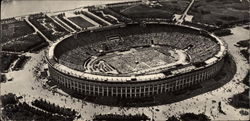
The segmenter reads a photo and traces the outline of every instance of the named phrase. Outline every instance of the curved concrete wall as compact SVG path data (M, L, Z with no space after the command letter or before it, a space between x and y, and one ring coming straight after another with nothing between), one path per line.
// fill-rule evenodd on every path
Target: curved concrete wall
M223 59L218 62L206 68L198 70L184 74L174 76L174 77L151 81L143 82L135 82L131 83L127 82L121 82L113 83L97 81L89 80L78 78L64 74L55 69L51 66L49 66L50 76L51 74L52 79L60 85L64 87L68 88L77 92L84 95L95 96L115 96L128 98L141 97L153 96L153 95L167 92L171 92L179 90L188 87L206 80L216 75L220 70L224 63L224 59Z

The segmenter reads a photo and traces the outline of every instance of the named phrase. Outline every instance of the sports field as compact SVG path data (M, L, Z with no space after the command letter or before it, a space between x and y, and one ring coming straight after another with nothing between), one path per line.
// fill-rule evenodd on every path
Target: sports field
M69 17L68 19L70 20L79 26L79 27L84 28L90 27L94 26L94 25L83 18L78 16L76 17Z
M17 21L12 23L6 24L1 24L1 39L0 43L4 43L23 36L28 35L34 32L34 30L24 21Z
M122 52L116 52L103 59L104 61L113 67L119 72L125 74L136 72L143 70L148 70L152 68L160 66L170 64L168 63L172 63L178 60L178 54L176 54L173 50L169 50L169 52L167 55L166 53L164 54L158 51L157 49L153 48L139 48L135 49L133 48L128 51Z

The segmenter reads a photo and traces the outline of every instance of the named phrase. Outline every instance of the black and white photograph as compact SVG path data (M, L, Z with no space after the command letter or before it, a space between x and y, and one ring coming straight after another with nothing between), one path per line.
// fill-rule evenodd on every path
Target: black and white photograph
M0 121L250 121L249 75L250 71L249 59L250 35L250 0L245 0L1 0L0 53Z

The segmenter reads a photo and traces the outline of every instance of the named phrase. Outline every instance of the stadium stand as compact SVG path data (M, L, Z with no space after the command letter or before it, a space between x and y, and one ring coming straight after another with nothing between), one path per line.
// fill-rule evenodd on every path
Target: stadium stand
M188 28L177 27L169 25L168 26L156 25L147 25L146 27L142 27L138 25L127 25L127 27L118 28L110 30L99 31L91 32L86 32L76 35L76 37L71 37L60 43L65 45L63 46L58 46L55 51L55 52L59 59L59 63L62 62L70 67L75 69L79 69L78 65L80 65L82 70L85 61L89 58L93 56L98 56L105 53L116 51L121 51L128 50L131 48L143 46L149 46L153 44L158 45L162 45L180 49L185 50L189 54L191 58L191 62L201 62L210 58L216 54L219 49L216 42L212 40L212 39L202 35L199 31L189 31ZM164 51L160 50L163 54ZM164 52L167 54L167 50Z

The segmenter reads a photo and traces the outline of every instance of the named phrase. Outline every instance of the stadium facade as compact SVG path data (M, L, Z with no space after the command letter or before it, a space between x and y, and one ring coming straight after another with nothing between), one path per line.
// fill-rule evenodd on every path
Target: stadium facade
M91 30L87 30L74 35L68 36L55 43L51 46L46 54L46 59L49 66L50 77L59 85L74 91L80 94L90 96L107 96L127 98L133 98L148 97L163 93L173 92L205 81L217 75L221 69L224 63L224 57L227 51L227 48L224 42L209 32L196 28L190 26L170 24L165 22L147 22L143 27L138 24L130 24L119 26L102 27ZM178 28L175 30L180 30L181 35L177 34L183 38L187 38L190 36L185 36L186 32L182 33L183 30L192 31L192 36L197 35L197 38L193 38L185 40L182 40L175 37L177 42L175 45L171 45L172 42L167 44L186 51L190 59L189 63L175 65L152 72L142 72L138 74L129 73L127 74L99 73L86 71L83 61L79 63L75 63L68 58L74 58L72 52L67 59L62 55L74 49L87 44L80 35L85 34L91 37L91 35L96 36L99 32L104 32L105 34L113 30L116 31L122 29L128 30L134 27L129 26L135 26L143 29L148 28L149 31L154 31L153 33L163 33L150 27L154 26L165 28ZM209 47L205 47L207 43L200 43L194 39L199 39L200 36L207 38L214 43L213 48ZM195 41L192 43L199 43L192 48L189 43L184 43L187 41ZM150 41L149 44L159 45L163 43L160 42L154 42ZM78 41L83 43L82 45L76 42L74 42L81 38L81 40ZM166 38L162 41L168 41L172 38ZM120 35L121 37L128 36L132 33L128 33L128 35ZM159 34L155 34L158 38L163 35ZM100 39L97 37L92 40ZM76 58L76 60L80 60L80 58ZM181 42L181 45L176 45ZM105 38L104 36L99 38Z

